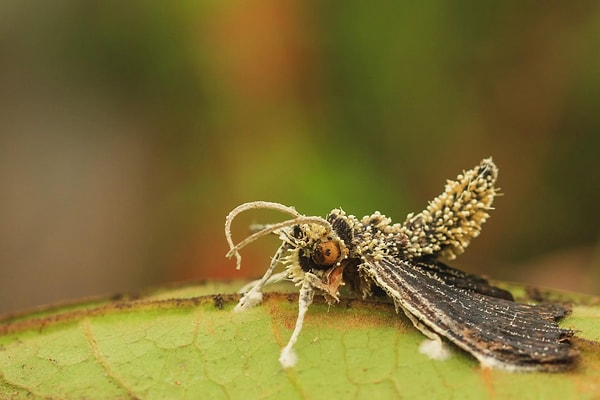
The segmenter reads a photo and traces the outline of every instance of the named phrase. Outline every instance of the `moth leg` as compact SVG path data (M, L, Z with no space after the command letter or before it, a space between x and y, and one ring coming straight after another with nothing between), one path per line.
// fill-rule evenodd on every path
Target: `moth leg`
M286 346L282 350L279 359L279 361L283 368L291 368L297 363L297 357L293 349L293 347L296 342L302 328L303 322L305 315L313 301L314 295L314 290L309 280L304 280L299 293L299 307L298 314L294 330Z
M263 286L266 286L280 281L286 278L288 273L287 271L283 271L275 274L272 274L266 281ZM261 281L261 279L257 279L257 280L252 281L242 287L238 292L238 293L243 294L247 292L255 286Z
M421 344L418 351L432 359L439 360L444 360L450 357L450 352L446 344L442 340L441 336L431 330L414 316L414 315L400 305L396 305L396 307L402 309L404 313L410 320L414 326L416 328L427 337Z
M264 285L268 283L275 268L280 261L281 258L286 249L287 243L283 243L277 251L263 277L259 281L252 282L253 286L243 295L234 309L235 312L239 312L253 307L261 302L263 297L261 290ZM278 274L274 276L280 275Z

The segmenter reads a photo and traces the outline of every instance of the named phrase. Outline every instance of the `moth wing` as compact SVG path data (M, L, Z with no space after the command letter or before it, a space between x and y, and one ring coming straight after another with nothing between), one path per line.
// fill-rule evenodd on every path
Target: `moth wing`
M441 278L434 272L401 260L385 258L381 260L368 260L361 267L375 282L393 298L397 306L413 316L432 331L446 338L459 347L473 355L483 366L487 366L512 370L537 370L554 371L563 370L572 366L578 354L572 347L569 339L573 335L573 331L559 327L556 320L565 315L566 309L557 305L530 305L485 295L472 290L458 287Z
M473 291L485 295L513 301L514 299L510 292L492 285L484 278L451 267L435 259L428 257L422 258L423 259L408 261L413 265L426 272L429 272L442 280L446 283L457 287Z

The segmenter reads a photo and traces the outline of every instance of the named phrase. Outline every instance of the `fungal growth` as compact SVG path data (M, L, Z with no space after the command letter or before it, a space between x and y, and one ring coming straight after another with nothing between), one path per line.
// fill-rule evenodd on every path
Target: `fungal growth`
M391 219L377 212L359 219L339 209L332 210L326 218L302 215L293 208L276 203L261 201L242 204L230 212L226 219L225 232L230 249L226 257L236 257L238 270L241 264L240 250L260 237L270 234L277 234L281 243L263 277L242 289L243 295L234 311L242 311L261 302L263 286L284 279L291 280L300 288L298 316L294 330L279 359L284 368L293 367L297 360L293 347L301 331L305 315L316 294L323 295L331 305L339 301L339 287L347 284L356 295L365 298L374 295L374 288L382 289L394 302L397 311L401 310L428 339L421 347L421 351L433 358L442 359L449 356L443 338L471 354L482 366L513 370L561 371L572 367L578 354L569 341L575 332L558 327L557 321L568 313L561 305L544 304L536 305L517 303L509 292L491 285L483 278L457 270L443 263L440 259L453 259L464 251L472 239L479 235L498 190L495 186L498 169L489 157L475 167L448 181L442 194L431 201L423 212L408 215L403 223L392 223ZM264 226L235 245L231 235L231 225L237 214L254 209L269 209L288 214L291 218L283 222ZM274 274L277 265L283 265L283 271Z

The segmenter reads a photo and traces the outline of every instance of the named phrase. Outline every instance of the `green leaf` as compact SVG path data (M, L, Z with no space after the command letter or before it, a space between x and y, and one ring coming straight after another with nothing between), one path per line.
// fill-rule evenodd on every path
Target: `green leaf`
M591 297L549 293L556 300L574 302L573 312L562 325L579 330L576 343L582 351L581 362L576 370L559 374L519 373L480 369L475 360L461 350L453 349L453 357L446 361L434 361L419 353L418 346L424 338L405 317L396 314L393 305L388 303L347 299L331 307L319 299L310 309L296 348L299 359L296 368L283 370L278 363L279 352L290 336L297 314L297 295L293 293L268 293L261 305L242 313L232 312L238 295L218 295L214 293L231 293L241 285L232 285L192 286L159 290L135 299L104 300L62 306L4 319L0 324L0 398L176 399L223 398L241 399L264 398L450 398L597 398L600 394L600 345L600 300ZM524 289L512 287L513 292L525 295Z

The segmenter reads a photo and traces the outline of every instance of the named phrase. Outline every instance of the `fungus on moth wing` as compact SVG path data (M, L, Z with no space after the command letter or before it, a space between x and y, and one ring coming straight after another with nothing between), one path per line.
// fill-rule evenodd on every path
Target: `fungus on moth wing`
M402 310L416 327L429 339L421 347L422 352L439 359L447 357L441 336L476 358L482 366L513 370L561 371L573 366L578 354L571 344L572 330L560 328L557 321L566 315L567 309L557 304L524 304L515 302L509 292L491 285L483 278L454 269L441 262L439 258L453 259L465 250L472 239L478 236L497 193L495 186L498 169L489 157L472 169L461 174L454 181L448 180L444 192L430 202L425 210L417 214L409 214L402 224L392 224L391 219L377 212L359 219L339 209L333 209L326 218L302 215L293 208L276 203L260 201L241 204L226 217L225 231L230 250L227 257L236 256L238 270L241 264L240 249L262 236L272 233L277 234L282 242L263 277L242 289L243 295L235 309L241 311L259 303L262 298L261 290L264 285L283 279L291 279L300 289L298 315L295 328L279 359L283 367L292 367L296 361L293 348L301 329L304 317L316 293L323 294L330 304L339 300L339 287L347 283L354 293L365 298L372 295L374 287L378 287L393 299L397 311ZM257 231L234 246L230 229L233 219L240 213L252 209L273 209L291 215L291 220L259 227ZM279 263L285 266L284 272L272 274Z

